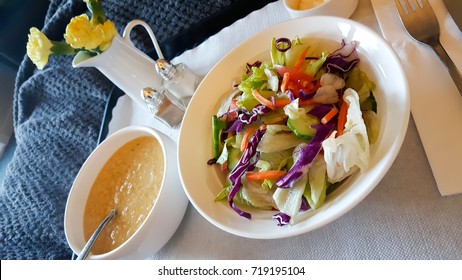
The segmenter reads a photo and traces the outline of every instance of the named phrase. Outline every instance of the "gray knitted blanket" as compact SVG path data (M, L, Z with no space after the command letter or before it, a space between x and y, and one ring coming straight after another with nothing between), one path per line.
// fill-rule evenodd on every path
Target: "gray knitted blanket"
M65 205L68 193L79 169L89 154L96 146L106 101L113 87L112 83L96 69L86 68L73 69L71 65L72 57L51 57L49 63L44 70L38 71L26 56L17 75L14 99L14 125L17 147L11 162L8 166L4 186L0 188L0 259L70 259L72 254L65 239L63 222ZM144 20L152 27L160 43L165 41L237 1L230 0L102 0L108 18L114 22L120 34L130 20L137 18ZM72 17L87 11L86 4L81 0L52 0L42 30L51 40L61 40L67 24ZM148 51L151 47L147 35L135 31L134 41L138 48Z

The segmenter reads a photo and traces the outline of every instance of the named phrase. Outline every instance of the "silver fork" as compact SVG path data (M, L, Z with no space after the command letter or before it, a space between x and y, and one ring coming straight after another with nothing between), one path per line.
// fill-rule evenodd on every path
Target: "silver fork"
M462 78L461 74L443 47L440 42L440 30L438 21L432 8L428 1L429 0L395 0L395 4L399 12L402 23L410 36L417 41L430 46L434 50L441 60L446 66L460 94L462 95Z

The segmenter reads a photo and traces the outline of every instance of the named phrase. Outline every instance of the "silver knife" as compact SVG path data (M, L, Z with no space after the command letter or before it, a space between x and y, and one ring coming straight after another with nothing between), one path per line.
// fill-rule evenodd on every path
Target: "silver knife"
M462 31L462 0L444 0L446 6L451 16L460 30Z

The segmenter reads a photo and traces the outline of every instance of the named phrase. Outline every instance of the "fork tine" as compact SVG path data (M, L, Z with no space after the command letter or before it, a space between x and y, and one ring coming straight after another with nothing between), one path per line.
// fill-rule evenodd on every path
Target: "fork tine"
M414 12L416 12L418 3L416 3L416 0L404 0L406 1L409 8L409 13Z
M406 15L406 11L404 9L400 0L395 0L394 3L395 1L395 5L398 11L401 16L402 17Z
M399 12L401 17L404 17L409 14L409 6L407 1L405 0L395 0L395 5L397 8Z
M421 7L422 8L428 7L426 8L430 7L431 9L431 6L429 2L427 1L429 0L420 0L421 4L422 4Z
M435 51L447 67L452 79L453 79L462 96L462 76L453 62L444 49L440 42L440 29L437 17L436 17L435 13L428 0L395 0L395 4L396 8L399 13L399 17L406 31L413 39L429 46Z
M425 17L428 21L432 21L436 23L436 27L439 33L439 27L438 20L434 11L431 5L428 0L420 0L422 5L421 8L425 15Z
M429 0L395 0L395 3L398 6L396 3L399 3L399 6L405 13L407 15L411 13L412 12L416 12L418 8L422 8L429 7L430 5L428 1Z

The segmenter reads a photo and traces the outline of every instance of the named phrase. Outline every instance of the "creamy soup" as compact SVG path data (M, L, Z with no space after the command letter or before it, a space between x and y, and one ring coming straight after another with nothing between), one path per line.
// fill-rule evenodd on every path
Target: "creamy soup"
M288 3L291 8L299 10L304 10L313 8L322 4L325 2L329 1L327 0L292 0Z
M164 170L164 160L161 145L155 137L147 136L132 140L117 150L106 163L98 175L91 189L86 205L84 215L84 234L87 241L98 226L112 209L116 209L117 213L101 233L91 251L95 254L102 254L115 249L131 237L144 221L152 208L161 187Z

